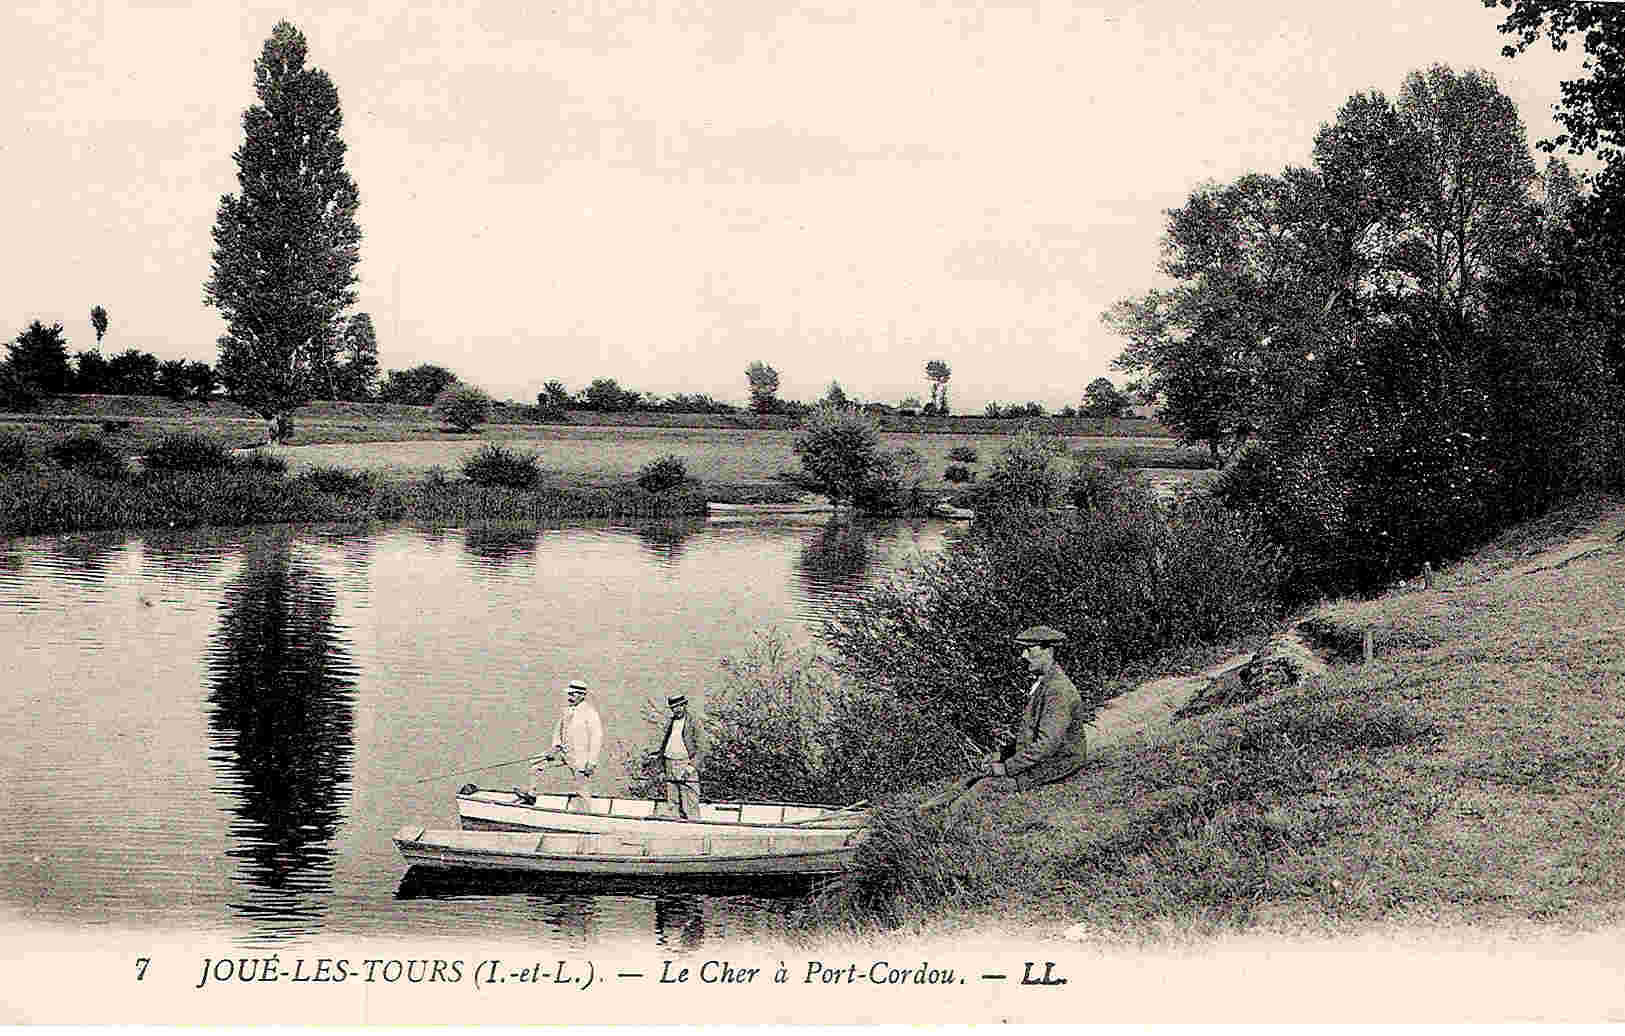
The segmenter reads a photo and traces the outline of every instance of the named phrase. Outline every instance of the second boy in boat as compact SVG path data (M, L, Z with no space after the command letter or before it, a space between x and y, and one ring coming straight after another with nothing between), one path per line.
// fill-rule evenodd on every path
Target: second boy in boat
M699 820L700 784L699 766L701 750L699 724L687 715L687 696L677 695L667 699L672 715L663 735L661 751L664 773L666 803L682 819Z

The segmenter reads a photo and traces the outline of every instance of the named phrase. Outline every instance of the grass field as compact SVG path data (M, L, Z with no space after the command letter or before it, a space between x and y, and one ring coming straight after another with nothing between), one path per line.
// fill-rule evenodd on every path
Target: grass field
M800 469L793 447L796 432L785 430L747 430L550 426L507 426L488 428L483 436L458 440L315 444L273 448L296 470L325 465L378 470L394 476L413 477L437 465L455 473L463 460L484 442L500 440L538 451L544 470L590 483L623 482L647 462L670 453L684 458L690 475L707 483L734 484L772 481L780 471ZM950 488L943 478L952 448L969 445L978 451L979 463L970 467L984 472L1009 439L1006 435L964 436L882 433L887 448L912 447L925 459L926 488ZM1165 477L1183 480L1202 473L1187 469L1201 460L1201 453L1176 448L1170 439L1069 438L1070 447L1098 457L1130 456L1150 467L1166 468Z

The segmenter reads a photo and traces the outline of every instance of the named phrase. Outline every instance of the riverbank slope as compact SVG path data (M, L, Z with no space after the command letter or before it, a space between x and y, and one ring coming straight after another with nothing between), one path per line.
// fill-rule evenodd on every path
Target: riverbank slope
M1590 495L1502 536L1477 554L1438 573L1431 588L1410 584L1373 600L1331 602L1291 623L1311 633L1329 663L1325 673L1292 687L1251 689L1234 680L1165 681L1159 692L1121 699L1144 719L1094 740L1088 769L1071 782L1004 799L958 835L944 835L938 823L901 820L878 833L874 854L828 894L829 920L875 914L930 939L969 929L1109 943L1212 937L1225 931L1340 936L1392 927L1535 925L1590 929L1625 917L1625 583L1625 499ZM1375 657L1364 662L1360 635L1372 633ZM1120 726L1108 702L1100 727Z

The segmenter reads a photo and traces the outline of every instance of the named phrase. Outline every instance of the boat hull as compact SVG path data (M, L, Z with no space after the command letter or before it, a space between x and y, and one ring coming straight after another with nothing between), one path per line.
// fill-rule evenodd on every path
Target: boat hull
M793 836L763 835L623 838L619 836L563 833L442 830L406 827L392 839L405 860L412 866L443 870L491 871L632 878L675 876L706 877L743 877L765 875L815 875L836 873L849 867L864 833L860 831L806 833Z
M540 795L534 805L523 805L512 792L493 789L465 788L457 797L459 824L463 830L514 831L546 831L617 835L628 837L678 835L793 835L809 831L850 830L866 825L869 810L817 805L773 803L702 803L700 820L687 820L658 814L664 804L645 799L594 797L594 813L572 811L575 795Z

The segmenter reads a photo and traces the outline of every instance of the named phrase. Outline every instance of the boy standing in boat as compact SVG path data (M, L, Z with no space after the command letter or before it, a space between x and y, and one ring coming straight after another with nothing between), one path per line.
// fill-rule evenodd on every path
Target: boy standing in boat
M700 751L699 725L687 716L687 696L677 695L668 699L672 717L665 730L661 748L664 772L666 802L683 820L699 820L700 783L699 767Z
M540 781L547 773L552 762L561 759L571 772L574 795L570 803L571 811L593 813L592 779L598 764L604 737L602 720L596 708L588 699L588 689L581 680L572 680L566 690L567 706L554 728L552 746L548 754L538 759L532 769L532 780L527 793L522 797L534 803Z

